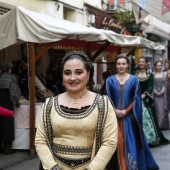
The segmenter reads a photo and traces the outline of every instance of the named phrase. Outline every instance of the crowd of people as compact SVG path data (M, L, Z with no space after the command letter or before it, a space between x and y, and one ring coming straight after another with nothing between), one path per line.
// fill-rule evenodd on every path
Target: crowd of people
M112 74L109 70L102 74L104 82L100 94L89 90L88 83L93 81L94 67L88 56L84 52L78 51L74 51L66 53L62 60L60 74L52 62L47 72L48 79L47 88L43 86L44 89L55 89L52 83L58 80L56 73L63 75L59 78L62 91L56 90L56 94L52 97L44 96L45 100L40 113L35 140L35 145L37 153L40 159L40 169L61 170L69 170L73 169L78 170L132 170L136 169L141 170L158 170L159 168L152 155L149 147L155 147L164 144L170 144L170 140L165 138L162 131L170 128L169 122L170 100L169 101L170 93L170 72L168 59L163 63L159 59L155 64L153 69L145 57L139 57L136 73L134 74L129 73L129 59L124 55L118 55L115 60L116 73ZM12 65L8 63L1 66L0 87L0 95L7 93L7 103L0 99L0 106L13 111L15 106L20 107L19 101L22 91L19 87L15 76L11 75ZM3 153L13 153L11 146L14 136L14 118L2 116L0 116L0 124L4 125L0 127L0 146L4 146ZM7 128L5 124L10 124L10 134L3 131Z
M148 143L149 144L152 146L157 146L164 143L169 143L169 140L165 139L165 138L162 133L158 123L157 112L157 110L155 110L155 104L154 106L155 97L153 97L154 85L154 79L156 82L156 76L155 78L154 74L147 72L147 59L143 57L140 57L139 59L138 66L138 70L136 74L139 80L141 90L142 106L143 125L143 129Z

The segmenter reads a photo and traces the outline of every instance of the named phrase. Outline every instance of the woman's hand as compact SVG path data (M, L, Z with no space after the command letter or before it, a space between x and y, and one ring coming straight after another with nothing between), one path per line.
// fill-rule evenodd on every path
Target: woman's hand
M126 114L126 110L122 110L116 109L115 112L117 117L120 118L124 117Z
M162 93L161 92L157 92L156 95L157 97L158 95L158 97L162 95Z
M141 97L143 100L146 96L146 94L142 94Z

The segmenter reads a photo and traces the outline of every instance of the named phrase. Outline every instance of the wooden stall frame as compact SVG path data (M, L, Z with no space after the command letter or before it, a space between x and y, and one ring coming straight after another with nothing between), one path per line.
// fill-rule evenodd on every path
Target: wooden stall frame
M35 153L35 144L34 146L35 133L36 129L35 131L35 44L33 43L29 43L29 62L30 70L29 68L30 74L30 85L29 83L30 91L30 156L33 157L34 157Z

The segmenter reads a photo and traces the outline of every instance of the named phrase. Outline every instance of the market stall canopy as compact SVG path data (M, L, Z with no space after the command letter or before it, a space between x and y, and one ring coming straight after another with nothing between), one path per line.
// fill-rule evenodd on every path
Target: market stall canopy
M138 23L141 21L149 14L168 24L170 24L170 1L168 0L131 0L132 4L132 5L136 19Z
M161 50L165 48L161 45L140 37L138 36L133 36L118 34L114 32L109 30L97 29L93 27L87 27L77 23L73 23L65 20L61 20L47 15L38 13L25 9L22 7L16 7L9 12L3 15L0 19L0 50L14 44L19 43L25 42L40 43L54 42L59 41L66 38L79 40L83 40L89 42L99 42L97 41L103 42L108 41L116 45L123 46L135 46L141 48L146 47L157 50Z

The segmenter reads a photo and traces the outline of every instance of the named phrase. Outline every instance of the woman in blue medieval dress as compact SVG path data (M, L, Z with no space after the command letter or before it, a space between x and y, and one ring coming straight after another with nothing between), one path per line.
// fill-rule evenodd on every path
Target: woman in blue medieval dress
M106 88L105 93L110 97L113 102L115 108L115 112L118 120L118 148L116 154L112 158L108 166L108 170L135 170L133 169L142 170L155 170L159 169L159 168L154 159L145 138L142 127L142 109L141 92L138 79L136 76L132 75L127 72L129 65L129 61L127 57L122 55L118 55L115 62L116 64L117 74L111 76L107 79L106 84Z

